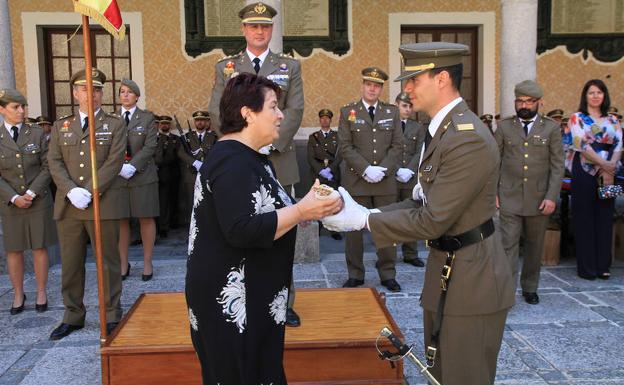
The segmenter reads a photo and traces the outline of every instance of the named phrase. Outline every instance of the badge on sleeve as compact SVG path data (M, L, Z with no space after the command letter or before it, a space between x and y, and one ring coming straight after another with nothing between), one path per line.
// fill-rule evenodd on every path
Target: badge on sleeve
M63 123L62 127L61 127L60 131L64 132L69 131L70 126L70 122L67 120L66 119Z
M351 109L349 113L348 121L355 122L356 118L356 111L353 109Z
M233 61L228 61L225 65L223 72L226 77L231 75L234 73L235 65Z

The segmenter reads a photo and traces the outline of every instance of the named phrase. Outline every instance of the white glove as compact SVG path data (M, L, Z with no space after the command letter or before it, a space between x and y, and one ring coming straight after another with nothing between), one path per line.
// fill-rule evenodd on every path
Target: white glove
M364 174L364 178L370 183L377 183L381 181L385 175L385 171L387 171L387 168L378 166L368 166L365 171Z
M322 223L325 228L331 231L355 231L364 229L366 226L368 217L371 211L363 206L354 201L350 195L343 187L339 187L338 190L342 197L344 204L343 209L336 214L323 218Z
M91 193L87 190L83 188L79 187L75 187L70 190L67 194L67 196L72 204L77 208L82 210L86 209L91 201L91 197L92 197Z
M423 191L421 186L420 183L417 183L414 187L412 193L412 199L416 201L421 200L424 202L426 201L426 198Z
M399 168L396 173L396 177L395 175L396 180L402 183L407 183L412 177L415 173L410 169L406 168Z
M130 179L134 174L136 172L136 168L131 164L127 163L124 163L121 170L119 174L122 177L126 179Z
M322 169L319 173L322 177L328 180L333 180L333 175L330 168L329 167L325 167L327 168Z
M258 151L260 153L264 155L269 155L272 147L271 143L270 145L265 146L260 148Z
M195 160L193 163L193 167L199 172L200 169L203 164L204 163L198 160Z

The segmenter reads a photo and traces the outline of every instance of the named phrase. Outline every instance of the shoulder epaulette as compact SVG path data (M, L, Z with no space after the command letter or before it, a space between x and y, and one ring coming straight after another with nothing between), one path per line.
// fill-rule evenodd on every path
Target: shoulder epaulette
M295 59L293 55L292 54L280 53L278 55L280 58Z
M238 58L243 52L242 50L241 52L231 55L226 56L220 59L218 62L223 62L221 61L229 60L234 58Z
M457 113L450 116L453 123L453 127L458 131L475 131L474 123L473 114Z
M348 107L349 107L357 105L358 102L350 102L352 103L348 103L342 106L344 107L341 108Z
M121 119L121 116L116 113L112 112L106 112L105 114L110 117L115 117L113 118Z
M75 116L73 114L69 114L58 118L57 121L69 119L68 118Z
M541 118L544 120L552 122L556 124L560 124L557 121L552 118L545 115L541 115Z
M515 115L511 115L511 116L502 117L498 120L501 121L508 120L516 118L515 117Z

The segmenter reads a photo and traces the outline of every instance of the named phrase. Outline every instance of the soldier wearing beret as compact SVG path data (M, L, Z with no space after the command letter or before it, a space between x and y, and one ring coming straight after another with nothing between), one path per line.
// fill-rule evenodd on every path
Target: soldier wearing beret
M85 280L85 257L88 239L95 246L94 217L92 201L93 184L91 178L91 160L89 144L89 131L94 130L96 145L96 162L100 200L100 222L103 263L107 332L111 332L117 326L122 314L120 300L122 287L118 244L119 234L119 219L125 215L126 210L123 204L126 194L125 189L113 186L123 165L127 142L126 130L123 119L115 115L104 112L101 107L106 74L93 67L92 71L93 87L93 102L95 126L91 127L87 119L88 105L85 70L78 71L70 79L74 98L80 107L77 114L60 118L54 124L49 144L48 161L50 172L57 187L54 212L59 234L62 269L62 293L65 310L62 322L50 335L51 340L61 339L84 326L86 311L83 300Z
M370 208L397 202L397 182L395 178L403 144L403 138L399 110L396 106L379 100L384 84L388 77L385 72L376 67L369 67L362 70L361 100L345 105L341 110L338 132L340 146L339 151L344 160L341 167L342 185L360 205ZM359 231L346 234L345 251L349 277L342 287L356 287L364 284L365 270L363 260L363 233ZM391 245L377 250L378 261L376 265L382 285L396 293L402 289L396 280L396 247Z
M417 173L426 130L425 126L415 119L412 103L408 94L404 92L400 92L395 99L395 103L399 109L403 138L402 151L400 157L397 171L395 177L397 181L398 191L398 200L401 201L405 199L411 198L413 189L417 182ZM417 242L406 242L401 245L404 262L417 267L425 267L424 263L418 256Z
M126 279L130 273L130 265L128 261L128 249L130 241L130 218L138 218L144 257L142 280L147 281L153 277L152 255L155 241L156 229L155 219L159 214L158 178L157 169L153 158L157 143L157 129L154 115L149 111L138 108L137 103L141 94L139 86L133 81L129 79L122 79L119 91L119 99L121 103L120 115L124 121L127 133L127 142L124 163L115 184L126 191L126 198L123 202L125 213L120 222L119 249L122 279Z
M159 206L158 230L160 238L167 238L169 229L172 223L173 213L177 204L177 189L179 176L177 151L180 144L179 138L170 132L172 118L168 116L157 117L159 131L157 137L157 143L154 158L158 171Z
M185 133L180 139L186 141L191 150L190 154L181 143L177 148L182 182L180 185L180 191L179 208L182 214L182 220L184 224L188 224L190 219L193 201L194 187L197 174L207 155L217 140L217 136L211 129L211 121L210 114L206 111L195 111L192 115L195 129Z
M433 42L402 45L400 51L404 60L404 69L397 81L406 81L404 89L410 96L415 110L425 112L431 119L419 168L419 181L414 190L412 199L370 211L357 204L344 189L340 189L345 204L341 213L323 219L324 226L338 230L369 228L377 248L418 239L429 239L430 248L421 300L424 311L424 339L430 372L444 385L481 385L494 383L498 354L501 344L507 312L514 302L514 286L511 276L511 267L498 236L494 235L495 196L498 177L499 152L494 138L489 130L469 108L459 93L463 71L462 56L468 53L468 46L452 43Z
M26 298L23 285L24 273L24 250L32 250L37 287L36 310L42 312L47 310L47 302L46 289L49 263L47 247L57 243L56 227L52 218L52 210L53 204L49 188L50 178L47 160L48 143L41 128L23 122L27 101L19 91L12 89L0 89L0 113L5 121L0 126L0 178L0 215L2 222L3 240L9 274L14 290L14 297L10 311L11 315L19 314L24 310Z
M500 209L500 227L504 249L513 263L514 279L517 275L520 237L524 234L524 252L521 277L522 293L526 302L530 304L539 304L539 298L537 292L540 272L544 238L550 215L554 212L559 194L564 170L564 160L560 126L555 120L539 115L539 107L543 94L541 87L533 80L526 80L517 84L515 88L515 105L516 115L500 121L495 135L500 151L500 178L498 184L498 197Z

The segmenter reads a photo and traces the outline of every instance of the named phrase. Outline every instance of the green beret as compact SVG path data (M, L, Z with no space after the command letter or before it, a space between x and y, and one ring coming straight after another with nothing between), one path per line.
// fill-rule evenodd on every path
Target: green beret
M198 120L208 120L210 119L210 115L208 111L195 111L192 115L193 119Z
M123 85L129 88L136 96L140 96L140 89L137 83L130 79L127 79L125 78L121 80L121 85Z
M402 81L413 77L423 72L438 68L449 67L462 63L462 57L469 54L469 47L462 44L442 42L430 42L424 43L405 44L400 46L399 51L402 56L404 67L401 75L394 81Z
M367 80L378 83L383 84L387 79L388 81L388 76L385 72L380 69L376 67L368 67L366 68L361 71L363 80Z
M524 96L528 96L537 99L541 99L543 96L543 91L541 87L534 81L530 80L525 80L515 85L514 93L516 97Z
M92 73L91 71L92 78L92 82L94 87L101 88L103 87L106 80L106 76L103 72L96 68L92 68ZM86 85L86 73L84 69L73 74L70 80L70 85Z
M324 116L326 116L330 118L330 119L333 118L333 113L331 110L327 109L321 109L318 113L318 117L320 118Z
M0 89L0 105L7 105L12 102L21 104L22 105L27 105L27 101L25 97L18 91L14 89Z
M400 101L412 105L411 99L408 93L404 92L402 92L398 94L395 100L396 102Z
M246 6L239 11L238 16L242 19L242 23L249 24L274 24L272 19L278 12L272 7L268 5L261 2L256 2L258 3L253 3Z

